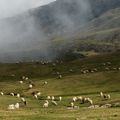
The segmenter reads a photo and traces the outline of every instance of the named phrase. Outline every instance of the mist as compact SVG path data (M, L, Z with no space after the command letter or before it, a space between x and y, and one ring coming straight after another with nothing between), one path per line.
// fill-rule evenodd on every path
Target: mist
M33 0L37 2L33 2L32 0L15 0L11 0L10 4L7 0L1 0L0 3L2 5L2 9L6 12L3 16L1 11L0 16L1 16L0 25L0 61L5 62L5 61L9 62L13 61L30 60L36 60L42 58L44 58L50 60L54 59L57 55L57 53L51 49L52 45L52 43L48 35L50 35L53 37L52 35L60 34L61 35L66 33L67 34L72 31L75 30L79 23L81 26L85 24L88 19L88 15L90 14L90 6L87 0L75 0L77 1L71 0L58 0L47 6L39 7L39 9L35 10L35 7L46 4L46 3L51 2L47 0L43 2L42 2L35 0ZM48 18L53 19L54 19L55 25L57 26L50 29L53 32L46 32L44 29L48 26L52 24L47 21ZM49 9L45 11L49 11L48 12L51 10L51 17L48 13L49 18L46 14L46 17L44 14L46 13L41 13L41 15L39 18L39 12L41 12L43 8L45 9L48 7ZM71 6L68 5L73 5L73 9L75 13L71 14L72 11L69 11ZM44 16L45 21L41 23L42 19L41 16ZM11 10L9 12L4 10L6 7ZM46 21L49 23L45 23L45 27L43 23L44 22ZM69 41L65 41L65 45L67 42ZM65 46L63 49L67 48ZM38 12L37 14L36 16L36 12ZM62 46L58 46L58 48L60 47ZM31 13L32 10L32 15Z

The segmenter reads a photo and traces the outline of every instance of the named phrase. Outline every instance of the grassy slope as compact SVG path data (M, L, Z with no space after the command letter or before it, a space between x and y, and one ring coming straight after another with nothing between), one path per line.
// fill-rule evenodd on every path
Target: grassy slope
M0 119L3 120L40 120L38 119L47 120L75 120L77 117L81 119L88 120L88 119L93 120L118 120L120 117L119 112L120 114L120 109L118 108L104 109L90 109L84 108L90 105L80 105L80 110L66 110L66 106L67 106L72 96L82 95L83 96L87 96L91 97L94 101L95 104L111 103L112 102L120 101L120 87L119 89L120 83L120 71L116 70L113 70L107 71L103 68L107 67L101 64L109 61L112 62L111 68L120 66L120 57L119 53L114 53L116 54L106 55L93 56L82 60L78 60L58 65L55 68L51 65L44 65L32 63L9 64L1 64L0 67L0 81L1 79L0 86L0 90L2 90L6 93L11 92L20 92L24 97L25 95L28 102L28 106L17 111L9 111L6 109L8 105L20 101L18 98L5 95L6 96L0 96ZM42 94L43 98L47 95L57 95L55 96L62 95L64 100L60 103L59 101L57 107L50 105L51 106L47 109L43 109L42 107L43 101L38 101L34 99L31 95L31 92L35 90L40 90ZM33 80L35 84L35 86L32 90L28 90L27 87L28 87L27 83L22 84L24 85L19 85L18 79L19 81L21 75L29 75L31 80ZM102 101L98 96L98 92L102 91L110 93L112 97L112 99L108 101ZM90 69L97 68L98 72L93 73L89 73L85 75L80 72L82 68ZM56 71L60 71L62 73L63 77L62 79L57 79L57 75L52 74L56 68ZM48 85L44 86L42 85L45 80L49 81L48 82ZM11 73L17 75L14 77L10 77ZM69 71L72 67L73 71L73 73L69 72Z

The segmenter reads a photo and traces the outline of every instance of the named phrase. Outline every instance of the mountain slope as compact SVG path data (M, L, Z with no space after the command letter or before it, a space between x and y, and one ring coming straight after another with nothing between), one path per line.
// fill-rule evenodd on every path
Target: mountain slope
M58 0L50 4L36 8L28 11L20 15L15 16L11 18L4 19L0 21L0 39L3 41L0 45L0 58L2 61L7 60L5 61L11 60L11 61L20 59L21 60L40 59L41 57L47 59L53 59L59 54L59 50L64 51L70 49L87 50L93 50L100 49L96 51L104 51L100 48L102 48L106 51L111 51L117 48L112 46L117 43L119 48L119 40L120 34L119 30L120 26L120 0ZM90 46L87 45L90 43Z

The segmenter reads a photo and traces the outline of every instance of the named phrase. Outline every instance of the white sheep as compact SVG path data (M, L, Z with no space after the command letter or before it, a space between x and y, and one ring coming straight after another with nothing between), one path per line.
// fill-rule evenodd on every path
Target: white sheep
M34 96L37 100L38 98L37 94L36 93Z
M14 104L12 104L8 106L9 111L10 110L14 110L15 108Z
M21 104L17 103L14 105L16 109L19 109L20 105Z
M41 92L37 92L36 94L37 96L41 96Z
M21 100L24 104L25 106L27 103L26 101L25 98L22 97Z
M48 84L47 80L46 82L45 80L44 85Z
M60 95L59 97L59 101L62 101L62 97Z
M58 75L60 76L57 78L62 79L62 75Z
M104 96L103 92L100 92L100 96L103 97Z
M110 94L103 94L103 92L100 92L100 94L101 98L108 99L112 98L111 97Z
M47 99L50 100L52 98L49 96L47 96Z
M25 76L22 76L22 79L25 80Z
M74 107L74 103L72 101L70 104L72 108Z
M25 76L25 80L28 80L30 78L26 77Z
M29 84L29 89L32 89L33 87L33 85L31 84Z
M23 84L23 81L19 81L20 84Z
M10 93L11 96L15 96L14 93Z
M2 92L0 92L0 93L3 97L4 93Z
M49 106L49 102L48 103L47 99L43 105L43 108L47 108Z
M52 101L51 103L56 106L58 105L56 101Z
M84 101L87 103L91 103L89 104L93 105L93 100L89 98L84 98Z
M77 101L77 97L73 97L72 99L74 103L75 102Z
M88 103L89 101L90 105L93 105L93 100L89 98L88 99Z
M17 98L20 98L20 94L18 92L17 94Z
M54 102L55 98L53 95L51 98Z

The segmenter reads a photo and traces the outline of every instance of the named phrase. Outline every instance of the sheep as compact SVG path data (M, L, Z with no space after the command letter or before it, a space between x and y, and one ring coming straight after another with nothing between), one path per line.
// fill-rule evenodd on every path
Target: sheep
M56 106L58 105L56 101L52 101L51 103Z
M116 66L115 68L114 66L113 70L117 70Z
M110 70L110 68L106 67L105 70Z
M41 95L41 92L37 92L36 95L39 96Z
M14 105L16 109L19 109L20 105L21 104L17 103Z
M89 98L84 98L84 100L86 103L90 103L90 105L93 105L93 100L92 100Z
M88 103L89 101L90 105L93 105L93 100L89 98L88 99Z
M15 108L14 104L12 104L8 106L9 111L10 110L14 110Z
M74 104L75 103L71 102L70 105L73 109L74 108Z
M57 75L60 75L60 72L56 72Z
M0 92L0 93L3 97L4 93L2 92Z
M25 80L28 80L30 78L26 77L25 76Z
M31 84L29 84L29 89L32 89L33 87L33 85Z
M98 71L97 68L94 68L94 71L97 72Z
M84 97L80 96L76 98L81 102L83 102L83 98Z
M22 76L22 80L25 80L26 77L24 76Z
M77 100L77 97L73 97L72 100L74 102L78 101Z
M14 93L10 93L11 96L15 96L15 94Z
M27 105L27 103L25 99L25 98L22 97L21 100L24 104L25 105Z
M62 101L62 97L60 95L59 97L59 101Z
M100 97L103 97L104 96L103 92L100 92Z
M23 84L23 81L19 81L20 84Z
M37 94L36 93L34 96L37 100L38 98Z
M17 98L20 98L20 94L18 92L17 94Z
M49 83L46 81L45 80L44 85L47 85Z
M49 96L47 96L47 99L50 100L52 98Z
M49 102L48 103L47 99L43 105L43 108L47 108L49 106Z
M54 102L55 98L53 95L51 98Z
M73 72L73 69L70 69L69 72Z
M106 99L106 100L111 98L110 94L103 94L103 92L100 92L100 97Z
M15 77L15 74L11 74L11 77Z
M59 75L58 78L61 79L62 79L62 75Z

